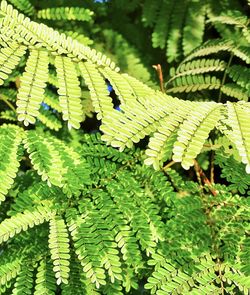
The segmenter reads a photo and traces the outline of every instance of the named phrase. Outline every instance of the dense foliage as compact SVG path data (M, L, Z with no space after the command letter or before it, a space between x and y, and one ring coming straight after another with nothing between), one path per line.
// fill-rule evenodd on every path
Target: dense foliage
M115 294L198 294L250 294L250 129L249 125L250 61L249 1L232 0L162 0L158 1L148 0L70 1L0 0L0 158L0 294L88 294Z

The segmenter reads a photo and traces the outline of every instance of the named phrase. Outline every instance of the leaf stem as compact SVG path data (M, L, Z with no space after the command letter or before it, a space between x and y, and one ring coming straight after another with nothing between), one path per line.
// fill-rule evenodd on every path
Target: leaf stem
M163 172L164 171L169 168L176 163L176 162L172 160L173 161L171 161L162 168Z
M194 168L197 176L198 182L199 182L201 186L203 181L204 184L206 184L210 191L213 195L214 196L218 195L217 194L216 190L214 190L210 181L205 174L200 166L196 160L194 160Z
M211 151L210 166L210 181L213 186L214 183L214 151Z
M227 72L231 64L234 54L232 52L231 54L225 70L224 73L222 80L222 81L221 85L218 99L218 103L221 102L222 94L221 88L224 86L227 75Z
M4 101L15 113L16 111L15 107L7 100L7 99L0 95L0 100Z

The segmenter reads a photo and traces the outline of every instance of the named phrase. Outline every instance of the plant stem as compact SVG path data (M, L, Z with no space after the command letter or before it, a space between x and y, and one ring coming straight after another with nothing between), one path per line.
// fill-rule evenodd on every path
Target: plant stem
M172 161L165 165L162 169L163 171L169 168L176 163L176 162L172 160Z
M210 166L210 180L211 184L214 184L214 151L211 151Z
M4 101L15 113L16 111L16 110L14 106L5 98L2 96L0 96L0 100Z
M213 195L214 196L218 195L217 194L217 193L213 188L211 183L196 160L194 160L194 168L197 176L198 182L199 182L201 186L202 184L202 180L203 182L203 183L207 185L210 191Z
M221 102L222 94L221 88L224 86L227 75L228 68L230 67L234 54L232 52L231 54L225 70L224 73L222 80L222 81L219 94L218 101L219 102Z
M157 72L160 84L160 88L163 93L165 93L164 85L164 81L163 76L162 69L160 64L156 64L158 65L153 65L153 67Z

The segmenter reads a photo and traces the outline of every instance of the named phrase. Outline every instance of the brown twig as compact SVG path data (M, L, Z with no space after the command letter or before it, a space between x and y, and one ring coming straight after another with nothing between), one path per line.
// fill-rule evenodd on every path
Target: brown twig
M194 168L199 182L202 186L202 182L207 185L210 191L213 195L214 196L218 195L216 194L218 193L214 190L210 181L205 174L201 168L196 160L194 160Z
M165 93L164 85L164 81L163 76L162 69L160 64L156 64L158 65L153 65L153 67L157 72L160 84L160 88L163 93Z

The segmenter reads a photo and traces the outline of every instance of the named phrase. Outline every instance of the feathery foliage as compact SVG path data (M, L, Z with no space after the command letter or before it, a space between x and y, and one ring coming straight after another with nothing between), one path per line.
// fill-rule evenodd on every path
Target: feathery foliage
M32 0L0 0L0 7L0 227L0 294L85 294L89 295L156 294L248 294L250 290L250 241L249 237L250 137L248 120L250 113L248 98L250 90L248 65L250 61L248 8L239 1L197 1L149 0L86 2L76 1L71 7L67 0L56 0L49 4L45 1Z

